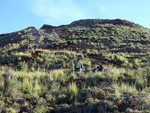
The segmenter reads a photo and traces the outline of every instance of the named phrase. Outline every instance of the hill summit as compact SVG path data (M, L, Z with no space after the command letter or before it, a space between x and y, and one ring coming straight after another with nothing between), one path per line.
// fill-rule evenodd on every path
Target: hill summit
M120 25L132 27L139 26L139 25L132 22L126 20L116 19L112 20L106 19L85 19L81 20L75 21L68 25L69 27L80 26L89 27L93 27L97 25L98 24L107 24Z
M79 26L82 27L89 27L92 28L97 26L95 25L104 24L102 25L106 24L109 24L118 25L132 27L142 27L138 24L134 24L136 23L130 21L119 19L109 20L111 19L80 19L82 20L78 20L71 23L72 24L57 26L53 26L45 24L40 28L43 29L52 29L62 27L72 27L70 28Z

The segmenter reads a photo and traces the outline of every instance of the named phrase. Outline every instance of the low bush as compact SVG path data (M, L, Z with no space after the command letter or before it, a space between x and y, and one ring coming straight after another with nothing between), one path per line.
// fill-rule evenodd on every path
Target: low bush
M20 71L27 71L28 69L28 65L29 64L25 63L25 61L23 62L19 62L18 66L17 64L17 69Z
M33 87L31 81L28 80L28 78L25 78L23 81L21 89L22 92L26 94L27 93L31 94L32 92Z
M144 80L140 79L137 79L135 85L136 83L136 86L137 90L142 91L145 86L144 84Z
M70 83L72 84L69 84L68 89L68 93L69 91L71 98L70 96L71 99L77 95L78 93L78 88L76 84L74 83Z

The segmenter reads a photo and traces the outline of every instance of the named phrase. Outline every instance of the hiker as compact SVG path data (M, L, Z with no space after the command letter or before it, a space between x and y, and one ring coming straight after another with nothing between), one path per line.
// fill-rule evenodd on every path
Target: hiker
M97 66L97 71L103 71L103 67L100 62L99 62Z
M74 67L76 72L82 72L83 66L81 62L80 63L80 59L79 58L77 62L75 62Z

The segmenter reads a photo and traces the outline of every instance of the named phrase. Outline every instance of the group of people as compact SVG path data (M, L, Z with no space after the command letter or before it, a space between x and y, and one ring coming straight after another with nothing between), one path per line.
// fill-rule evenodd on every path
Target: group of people
M78 72L82 72L83 68L83 64L79 61L81 60L79 58L77 62L75 62L74 67L75 71ZM103 67L100 62L99 62L97 66L97 69L95 70L99 71L103 71Z

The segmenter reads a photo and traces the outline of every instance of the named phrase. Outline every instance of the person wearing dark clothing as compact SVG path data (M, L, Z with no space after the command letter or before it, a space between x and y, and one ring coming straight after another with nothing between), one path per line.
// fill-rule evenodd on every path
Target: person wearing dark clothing
M100 62L97 66L97 71L103 71L103 67Z

